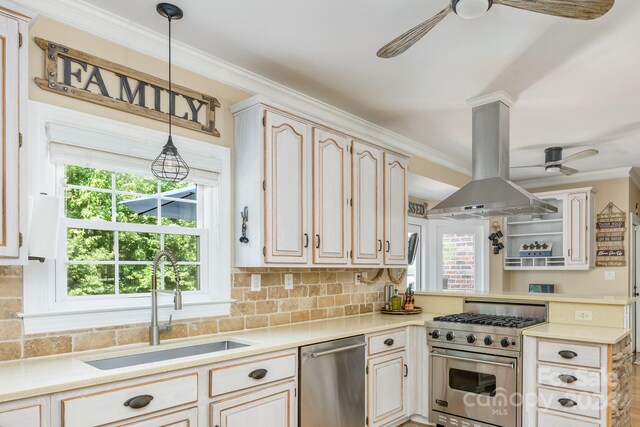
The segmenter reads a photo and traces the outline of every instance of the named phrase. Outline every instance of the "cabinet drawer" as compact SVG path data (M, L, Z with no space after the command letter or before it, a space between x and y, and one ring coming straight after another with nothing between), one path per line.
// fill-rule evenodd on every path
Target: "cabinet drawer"
M64 427L81 427L101 425L129 419L150 413L197 401L198 384L197 373L187 375L147 382L142 384L106 390L70 398L66 398L61 401L62 407L62 423ZM146 395L154 397L145 405L144 399L138 399L142 402L129 402L133 398ZM142 406L138 408L132 408L138 404Z
M32 406L0 412L0 426L5 427L41 427L41 413L40 415L41 407L38 405Z
M395 330L368 337L368 354L373 355L393 350L402 349L406 346L406 332L405 328L400 330Z
M538 410L537 414L538 418L537 426L540 427L599 427L600 424L596 422L582 418L573 418L560 415L553 414L543 411Z
M600 368L601 364L601 351L599 346L593 346L540 340L538 344L538 359L541 361L596 368Z
M160 426L165 427L196 427L198 422L198 409L194 407L170 413L156 416L152 416L126 424L117 424L117 427L156 427Z
M538 384L567 389L571 390L584 391L598 394L602 392L601 376L599 371L595 371L569 367L558 366L539 364L538 369Z
M209 388L211 397L222 395L231 392L292 377L296 375L296 353L289 354L231 365L221 366L210 370L210 383Z
M564 413L589 417L598 419L600 418L601 398L597 395L555 390L539 387L538 390L538 406L544 408L551 409ZM560 402L567 400L564 405Z

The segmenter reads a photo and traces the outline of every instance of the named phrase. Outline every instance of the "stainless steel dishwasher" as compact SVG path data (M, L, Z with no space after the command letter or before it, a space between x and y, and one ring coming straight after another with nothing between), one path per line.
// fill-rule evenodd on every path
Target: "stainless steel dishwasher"
M363 335L317 344L300 348L300 385L299 405L300 427L365 427L365 401L366 397L365 384L366 377L365 370L365 339Z

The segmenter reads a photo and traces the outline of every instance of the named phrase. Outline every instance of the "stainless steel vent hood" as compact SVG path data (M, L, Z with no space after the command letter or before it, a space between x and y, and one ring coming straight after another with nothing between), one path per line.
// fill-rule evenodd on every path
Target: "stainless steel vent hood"
M517 215L543 214L558 212L555 207L537 198L509 180L509 109L514 101L506 92L499 92L470 100L469 103L472 107L472 153L473 159L472 180L449 197L427 212L429 218L473 219Z

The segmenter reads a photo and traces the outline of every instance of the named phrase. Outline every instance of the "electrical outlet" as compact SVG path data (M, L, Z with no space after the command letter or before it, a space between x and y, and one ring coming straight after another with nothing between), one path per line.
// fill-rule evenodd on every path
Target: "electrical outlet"
M293 274L289 273L288 273L284 275L284 284L285 290L289 290L293 289Z
M359 272L355 273L355 284L358 286L362 285L362 278L367 279L368 277L368 273L366 272Z
M252 274L251 277L251 291L260 291L261 287L261 275L259 274Z
M575 313L575 319L581 321L592 321L592 311L584 310L576 310Z
M612 280L610 281L616 280L616 272L614 271L605 271L604 276L605 280Z

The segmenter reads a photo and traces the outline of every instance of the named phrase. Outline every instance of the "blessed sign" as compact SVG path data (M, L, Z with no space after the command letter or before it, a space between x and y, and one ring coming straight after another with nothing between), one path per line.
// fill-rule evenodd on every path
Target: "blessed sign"
M157 120L167 122L169 113L173 116L172 122L179 126L220 137L220 133L215 126L216 110L221 105L215 97L205 95L181 86L173 84L170 94L167 81L59 44L39 38L35 38L37 45L45 51L45 78L36 77L35 81L42 89Z

